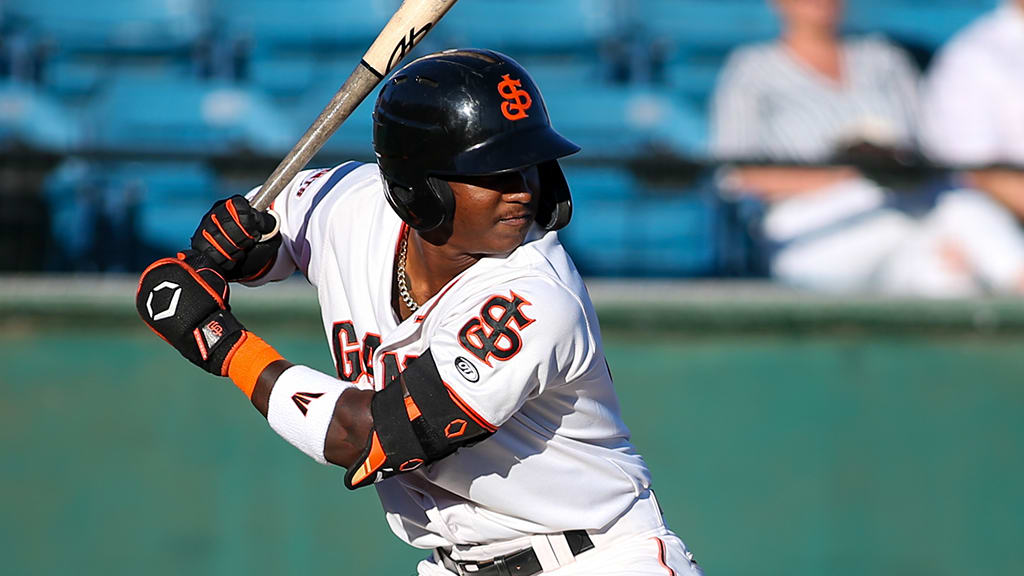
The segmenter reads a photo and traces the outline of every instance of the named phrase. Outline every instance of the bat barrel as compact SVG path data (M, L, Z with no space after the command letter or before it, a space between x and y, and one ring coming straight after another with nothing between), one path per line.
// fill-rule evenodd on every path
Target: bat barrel
M303 169L354 110L377 84L380 78L360 64L289 153L279 164L252 200L252 205L260 210L268 209L276 197L293 178Z
M299 141L277 167L252 200L252 206L265 211L284 188L307 164L342 123L374 88L413 48L433 27L457 0L405 0L370 47L357 67Z

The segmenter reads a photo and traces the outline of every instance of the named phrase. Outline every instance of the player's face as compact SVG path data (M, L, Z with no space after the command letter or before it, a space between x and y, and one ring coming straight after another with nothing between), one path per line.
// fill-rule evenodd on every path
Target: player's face
M840 0L775 0L776 5L785 24L790 27L794 27L833 30L838 26L842 13L844 3Z
M455 198L455 212L451 234L447 244L469 254L497 255L510 253L524 241L536 215L540 190L540 179L536 166L521 171L485 176L460 177L458 181L450 182Z

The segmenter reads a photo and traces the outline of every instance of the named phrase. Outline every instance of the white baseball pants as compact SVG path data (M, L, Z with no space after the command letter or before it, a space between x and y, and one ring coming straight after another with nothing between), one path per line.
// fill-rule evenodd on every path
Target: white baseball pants
M702 576L702 571L685 545L665 524L653 492L646 491L627 512L602 532L588 532L595 547L572 557L563 535L537 535L529 538L546 576ZM435 557L419 562L417 576L460 576L445 568ZM558 549L566 551L559 556Z

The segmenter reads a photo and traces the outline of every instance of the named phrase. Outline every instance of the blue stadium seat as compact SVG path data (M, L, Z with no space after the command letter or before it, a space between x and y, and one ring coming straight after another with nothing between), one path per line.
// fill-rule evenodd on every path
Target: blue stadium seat
M140 239L146 245L166 250L170 253L188 246L188 241L202 216L216 200L227 195L219 190L215 176L206 166L200 163L146 164L137 163L122 165L111 175L112 189L137 198L136 229Z
M634 255L628 245L629 230L636 223L630 220L627 206L622 200L606 199L595 199L574 202L573 215L570 224L559 232L559 236L580 272L587 276L609 276L622 275L628 272Z
M771 39L779 33L779 24L770 2L763 0L638 0L629 4L633 7L636 25L645 33L646 37L670 42L679 49L694 51L726 51L740 44Z
M47 181L44 191L50 205L51 226L57 250L51 268L68 270L137 270L158 255L168 256L185 247L201 216L215 200L226 195L219 188L214 174L200 162L132 163L93 163L72 159L63 163Z
M101 60L80 57L67 54L57 54L50 59L43 68L42 84L48 92L63 100L75 100L86 99L94 95L113 72L107 64Z
M92 184L89 164L81 160L73 159L64 161L44 182L43 193L47 203L54 249L47 267L56 270L87 270L97 268L89 262L91 253L97 245L95 223L98 217L101 194Z
M875 0L848 3L844 27L853 32L875 32L884 34L901 43L930 50L937 50L958 31L980 15L992 9L997 3L993 0L936 1L930 2L909 0L893 3Z
M372 142L372 113L376 98L376 91L363 101L322 148L324 153L337 157L343 157L347 159L368 159L373 157ZM293 104L285 107L288 118L290 130L296 140L302 135L328 103L351 71L351 68L338 68L333 73L328 70L318 76L313 85L299 96Z
M707 104L713 93L724 58L697 58L693 59L685 58L676 58L668 62L664 74L664 82L669 89L690 101L700 110L707 110Z
M705 147L707 127L703 111L692 108L671 93L646 88L574 84L544 88L545 99L555 128L581 146L585 155L613 158L625 158L647 153L653 150L668 151L690 156L702 154Z
M278 154L289 149L294 142L294 133L285 120L263 96L237 87L209 84L194 80L156 75L123 75L115 78L89 109L90 145L105 150L127 150L149 152L226 153L241 150Z
M367 48L385 24L399 3L394 0L211 0L213 16L227 35L249 40L257 51L296 48L307 50Z
M612 0L474 0L456 4L440 23L435 33L446 45L484 47L517 55L532 53L544 53L592 51L613 31Z
M42 92L36 87L11 81L0 81L0 148L19 145L40 150L55 152L67 152L77 148L81 140L81 127L75 117L50 96Z
M65 101L90 99L107 79L125 69L183 72L190 72L195 64L194 59L208 30L208 23L203 9L205 0L98 0L86 2L71 2L64 0L9 0L7 16L12 28L31 43L34 65L39 67L39 79L46 90Z
M706 276L715 272L716 256L715 215L713 202L706 197L681 191L678 196L659 198L649 198L642 202L632 204L628 209L636 224L632 240L637 250L637 261L642 267L643 274L653 276Z
M682 277L708 276L716 271L717 253L715 232L716 218L714 203L706 197L684 193L678 196L619 199L588 199L575 202L573 220L559 235L581 272L590 276Z
M632 257L627 239L630 226L624 210L640 193L632 174L624 168L615 166L590 166L574 164L571 157L561 163L573 197L573 216L571 225L560 232L560 238L572 255L577 266L585 273L592 275L612 275L625 272Z
M295 98L310 88L322 73L318 66L317 60L306 54L285 53L270 51L261 51L253 53L248 65L248 83L259 91L273 98L284 99ZM359 62L359 56L356 56L352 63Z
M203 16L204 0L101 0L79 1L55 0L8 0L8 17L24 22L38 34L56 41L58 49L75 51L82 50L109 52L159 52L171 50L187 51L205 30L206 23Z
M509 54L527 70L543 94L547 95L549 89L555 90L569 86L589 86L603 79L603 64L595 54L580 54L563 57L553 57L549 55L526 55L521 58L517 55Z
M592 166L573 164L572 156L561 162L564 173L571 190L575 204L609 200L623 200L638 196L640 192L638 185L631 172L620 166Z

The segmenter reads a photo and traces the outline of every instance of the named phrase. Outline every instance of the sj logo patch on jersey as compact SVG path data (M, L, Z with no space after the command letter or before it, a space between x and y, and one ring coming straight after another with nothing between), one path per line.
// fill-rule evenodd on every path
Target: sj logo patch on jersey
M516 121L527 117L526 111L532 106L532 99L529 92L521 88L521 81L516 79L512 79L509 74L502 75L502 81L498 83L497 88L499 93L506 101L501 103L501 111L505 118L512 121Z
M522 339L519 332L534 322L523 313L522 307L532 304L514 292L510 292L510 298L499 296L493 296L481 308L480 315L467 322L459 332L459 341L463 348L484 362L487 366L491 366L490 358L495 358L500 361L507 361L516 355L522 347Z

